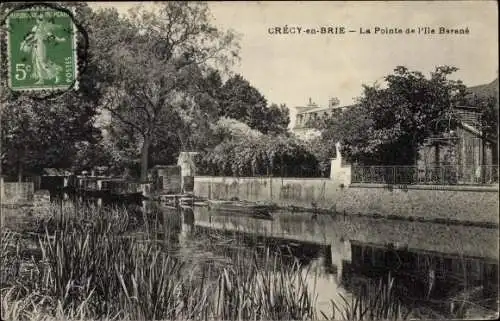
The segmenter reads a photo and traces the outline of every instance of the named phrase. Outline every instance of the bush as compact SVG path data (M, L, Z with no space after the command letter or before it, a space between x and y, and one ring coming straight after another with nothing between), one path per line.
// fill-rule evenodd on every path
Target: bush
M307 177L316 177L325 175L325 170L321 171L320 164L316 158L308 149L304 143L292 137L284 136L275 137L262 135L258 137L251 136L237 139L223 141L212 150L204 153L197 159L197 167L202 175L214 175L248 177L255 176Z

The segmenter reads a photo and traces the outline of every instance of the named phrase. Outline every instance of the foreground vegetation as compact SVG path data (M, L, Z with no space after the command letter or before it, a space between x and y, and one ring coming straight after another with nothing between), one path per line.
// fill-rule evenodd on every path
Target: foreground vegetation
M245 263L241 256L226 266L200 266L182 261L164 250L162 244L126 237L127 226L131 219L126 211L118 209L104 211L93 208L81 208L77 217L71 208L62 208L62 215L55 210L40 222L45 231L37 237L37 250L29 257L21 249L22 235L7 231L2 234L2 320L83 319L133 320L142 319L152 320L165 319L206 319L212 317L228 319L311 319L315 299L307 289L297 266L286 271L279 268L279 259L270 255L264 261L265 267Z
M393 279L366 288L358 295L346 297L342 295L340 301L333 301L329 311L317 311L317 295L307 282L313 272L296 262L291 264L280 254L252 246L245 246L237 239L229 245L239 250L227 251L225 261L187 259L170 251L172 235L165 235L157 242L153 223L140 214L120 208L77 207L71 204L67 206L54 206L43 211L38 217L33 234L3 230L1 237L0 283L2 320L142 320L179 319L284 320L309 320L321 318L350 320L385 319L407 319L412 312L402 306L395 293ZM217 235L207 236L207 248L228 246L228 241Z

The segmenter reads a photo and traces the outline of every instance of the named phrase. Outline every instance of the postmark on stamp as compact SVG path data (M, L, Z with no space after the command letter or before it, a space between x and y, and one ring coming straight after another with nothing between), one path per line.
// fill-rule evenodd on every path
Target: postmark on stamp
M8 74L9 86L13 91L34 90L61 90L76 89L78 68L76 41L76 29L71 16L68 13L51 8L45 7L36 9L32 8L25 10L17 10L9 15L7 22L8 29L7 36L8 54L7 58L9 67Z

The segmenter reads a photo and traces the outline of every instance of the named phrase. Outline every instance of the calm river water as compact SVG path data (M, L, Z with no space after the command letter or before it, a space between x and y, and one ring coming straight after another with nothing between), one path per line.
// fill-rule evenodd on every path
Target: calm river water
M394 292L403 305L413 311L412 318L481 318L493 316L498 312L498 249L499 229L370 218L283 211L276 211L267 219L230 211L219 211L204 207L169 208L153 202L145 202L139 207L130 205L145 226L132 234L139 238L161 242L167 251L187 261L197 262L201 265L226 264L236 255L248 255L249 251L256 252L263 259L269 252L280 253L282 264L291 266L299 261L308 286L317 296L316 310L331 315L332 301L341 306L345 305L343 298L349 301L358 297L362 287L371 284L386 283L390 274L394 280Z
M251 213L245 214L213 210L203 207L196 207L180 209L166 208L153 203L144 203L143 208L152 219L147 227L159 238L169 244L169 250L186 259L210 264L227 262L230 256L249 248L260 248L262 257L269 251L281 253L285 265L298 261L302 265L308 285L317 295L317 311L331 311L331 301L343 306L342 296L349 301L358 294L361 285L371 283L386 282L389 274L395 279L395 292L405 306L413 310L412 317L427 318L485 317L498 311L498 251L494 249L498 235L498 229L492 229L414 222L321 215L306 213L274 212L271 219L254 218ZM462 307L464 312L457 312Z

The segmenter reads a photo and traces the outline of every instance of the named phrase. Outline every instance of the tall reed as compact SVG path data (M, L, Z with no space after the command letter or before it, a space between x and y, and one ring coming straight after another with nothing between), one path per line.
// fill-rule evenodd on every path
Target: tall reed
M352 295L350 300L345 296L339 293L342 303L331 301L332 308L330 317L323 310L321 313L323 317L329 320L347 320L351 321L366 320L407 320L410 316L412 311L404 306L397 296L394 285L395 280L391 275L387 275L387 280L380 279L377 284L369 283L361 286L357 295Z
M280 320L286 319L293 320L313 319L314 315L315 297L306 284L307 275L302 274L302 268L297 264L290 268L285 268L280 258L267 252L264 262L258 262L255 253L253 262L240 258L236 260L235 264L228 268L224 267L218 279L217 310L221 318L226 319L249 320L261 319Z
M212 318L245 320L280 319L313 319L314 296L307 287L299 264L289 269L275 256L268 253L262 260L257 260L257 250L251 249L246 256L237 250L226 265L200 264L194 261L186 261L165 252L160 244L129 237L125 234L129 228L130 215L126 210L117 208L105 209L89 206L79 208L68 206L60 208L54 206L50 215L43 219L39 230L43 232L38 239L39 259L33 260L28 270L22 277L18 273L9 273L9 279L2 288L2 310L11 311L1 317L7 320L34 320L38 318L103 319L135 320L186 319L207 319ZM15 234L4 234L1 239L9 240L10 247L1 253L10 259L16 259Z
M8 230L1 230L0 257L0 286L4 287L3 286L11 280L16 279L21 268L20 251L20 236L18 233Z

